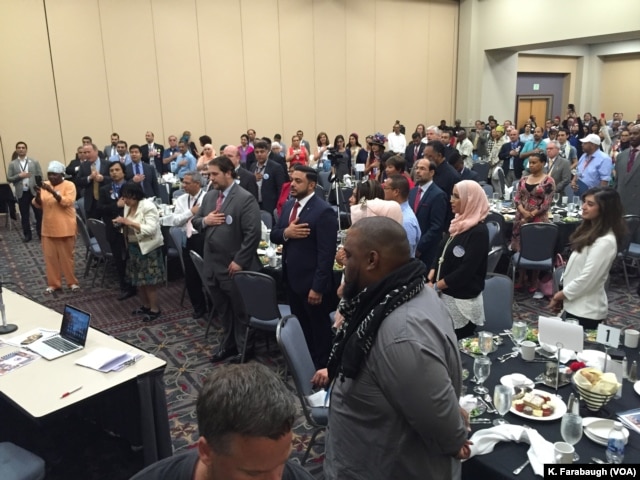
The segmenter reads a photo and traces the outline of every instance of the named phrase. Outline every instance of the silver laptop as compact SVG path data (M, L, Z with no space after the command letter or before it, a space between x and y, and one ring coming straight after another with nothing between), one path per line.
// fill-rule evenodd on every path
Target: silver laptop
M84 348L90 324L91 314L69 305L65 305L63 313L62 323L60 333L42 340L40 340L28 346L29 350L34 352L49 360L52 360L71 353L75 352Z

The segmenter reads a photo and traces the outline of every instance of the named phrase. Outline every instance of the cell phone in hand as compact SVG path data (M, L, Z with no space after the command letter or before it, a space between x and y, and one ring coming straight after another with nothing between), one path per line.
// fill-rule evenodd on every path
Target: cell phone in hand
M35 177L35 182L37 187L42 187L43 180L42 177L43 176L37 175Z

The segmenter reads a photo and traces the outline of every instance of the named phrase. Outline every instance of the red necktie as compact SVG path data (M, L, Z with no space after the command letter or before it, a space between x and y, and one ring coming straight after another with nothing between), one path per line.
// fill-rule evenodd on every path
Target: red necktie
M423 193L422 188L418 188L418 189L414 203L414 212L417 213L419 206L422 194Z
M627 164L627 173L630 173L633 167L637 151L636 149L632 149L630 153L629 160Z
M216 201L216 211L220 212L221 207L224 199L224 195L222 191Z
M301 204L297 201L296 201L292 210L291 213L289 221L290 225L297 217L298 209L300 205Z
M419 146L416 146L414 149L414 155L413 157L414 163L417 159L419 148Z

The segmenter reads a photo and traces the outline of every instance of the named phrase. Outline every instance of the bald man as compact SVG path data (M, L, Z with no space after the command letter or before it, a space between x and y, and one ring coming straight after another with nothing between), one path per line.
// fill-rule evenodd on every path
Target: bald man
M223 155L231 160L234 165L236 173L236 182L243 188L253 195L256 200L258 200L258 187L255 176L251 174L251 173L240 165L240 154L237 147L232 145L228 145L223 150Z
M394 478L423 480L450 478L459 467L459 459L469 457L466 421L458 406L461 364L455 335L449 314L433 289L425 285L426 268L422 262L412 259L405 231L397 222L385 217L368 217L351 226L344 245L346 255L344 296L339 308L344 317L344 322L335 339L327 370L328 381L338 378L333 384L324 470L326 479L337 479L349 471L349 478L370 480ZM321 370L313 379L315 383L324 383Z

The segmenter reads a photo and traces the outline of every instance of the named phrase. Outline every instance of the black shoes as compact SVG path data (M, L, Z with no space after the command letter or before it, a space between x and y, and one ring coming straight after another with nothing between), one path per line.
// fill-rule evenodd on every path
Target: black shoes
M192 319L198 319L204 317L206 314L206 310L204 309L195 309L192 315Z
M32 240L32 236L30 233L29 235L25 235L23 239L23 242L26 243L30 242Z
M142 321L146 323L154 321L159 318L160 314L161 316L161 311L154 312L150 309L147 314L142 318Z
M152 311L147 307L141 306L136 309L137 310L132 311L132 315L145 315L150 313Z
M122 301L132 297L136 295L136 293L137 293L135 288L128 288L130 289L125 289L121 291L120 295L117 298L118 301Z
M238 352L236 348L230 349L219 348L219 349L211 358L211 363L218 363L223 361L229 358L239 356Z

